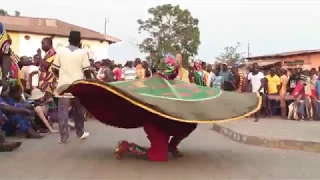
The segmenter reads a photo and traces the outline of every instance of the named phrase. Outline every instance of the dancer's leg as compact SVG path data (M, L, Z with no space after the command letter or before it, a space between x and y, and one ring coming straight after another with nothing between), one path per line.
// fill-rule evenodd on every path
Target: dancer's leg
M178 132L178 134L174 135L171 139L169 143L169 152L171 152L173 156L177 157L181 157L184 155L178 150L178 146L182 140L189 136L190 134L191 133L196 129L197 125L198 124L185 124L185 125L181 127L181 128Z
M140 146L134 143L129 143L126 141L120 141L117 148L114 153L114 157L117 159L121 159L126 152L130 152L134 153L138 156L147 156L149 160L154 161L168 161L168 144L169 136L165 133L162 130L162 129L155 125L151 124L145 124L144 126L144 130L146 133L149 140L150 140L151 146L150 148L146 148L142 146Z
M148 159L152 161L168 161L168 143L170 136L164 132L161 128L153 124L146 123L145 125L144 123L144 129L151 144L151 146L148 150L147 156L148 154Z

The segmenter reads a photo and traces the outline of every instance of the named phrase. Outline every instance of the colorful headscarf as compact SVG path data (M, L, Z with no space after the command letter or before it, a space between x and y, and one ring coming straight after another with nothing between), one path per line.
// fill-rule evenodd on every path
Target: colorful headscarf
M194 63L194 67L195 71L201 71L202 70L201 61L202 60L196 60Z
M162 68L161 74L167 78L168 79L174 79L177 75L178 64L176 59L174 55L170 54L167 54L165 57L165 61Z
M6 54L6 55L10 53L10 38L8 34L7 34L5 29L2 23L0 21L0 55L5 54Z

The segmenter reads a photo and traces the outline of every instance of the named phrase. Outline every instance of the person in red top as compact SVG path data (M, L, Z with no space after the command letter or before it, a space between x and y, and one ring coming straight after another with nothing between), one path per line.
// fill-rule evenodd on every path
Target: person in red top
M310 77L307 75L307 72L305 72L305 75L301 75L299 80L292 94L295 98L295 104L293 104L297 107L301 107L302 108L298 108L298 114L300 117L301 118L305 118L308 120L310 120L312 116L313 112L312 113L311 102L310 98L312 95L310 85L311 79L310 81ZM301 100L303 100L302 104L301 101ZM306 114L306 117L303 116Z
M121 81L122 79L122 66L123 65L119 64L113 69L113 73L115 77L114 79L117 81Z

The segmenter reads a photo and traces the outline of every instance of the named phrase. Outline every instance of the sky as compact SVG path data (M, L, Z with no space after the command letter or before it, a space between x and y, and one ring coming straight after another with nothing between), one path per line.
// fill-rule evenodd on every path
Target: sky
M240 42L242 46L238 50L247 54L248 50L248 41L250 44L250 54L253 56L283 52L298 50L316 49L320 49L320 25L319 21L320 17L320 1L294 1L277 0L262 1L256 0L246 1L237 0L232 1L228 0L221 1L211 0L104 0L0 0L0 7L12 13L16 10L20 11L22 16L53 18L104 33L104 19L109 17L109 22L107 26L107 34L114 36L122 40L122 42L111 45L109 49L109 58L118 62L123 62L139 57L143 58L145 54L141 54L136 44L142 41L144 37L138 33L138 27L137 20L141 18L145 20L148 16L147 9L162 4L171 4L175 5L179 4L183 9L187 9L191 12L192 16L199 19L199 23L201 44L196 57L207 62L214 62L216 56L223 52L223 48Z

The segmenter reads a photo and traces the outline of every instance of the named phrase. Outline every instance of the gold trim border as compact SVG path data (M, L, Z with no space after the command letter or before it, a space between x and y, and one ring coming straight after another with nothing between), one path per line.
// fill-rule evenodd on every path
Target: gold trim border
M260 110L262 102L262 98L258 92L256 93L259 99L257 107L251 111L248 112L241 116L234 117L226 119L216 120L187 120L175 117L168 115L156 110L144 105L141 103L107 86L105 86L99 83L95 82L88 81L84 80L79 80L75 82L74 81L73 85L82 84L91 85L99 87L104 89L128 101L134 105L139 107L152 113L160 116L165 118L181 122L188 123L211 123L211 124L237 120L242 119Z

